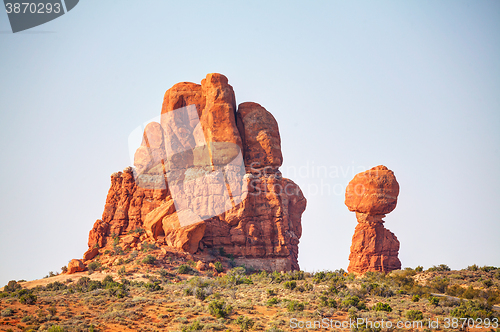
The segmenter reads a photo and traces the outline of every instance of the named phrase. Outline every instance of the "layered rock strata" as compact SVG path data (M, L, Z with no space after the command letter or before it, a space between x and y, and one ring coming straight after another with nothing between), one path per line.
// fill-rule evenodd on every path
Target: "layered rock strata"
M89 249L84 255L84 260L92 259L118 237L120 245L128 248L137 247L145 241L191 254L220 252L234 256L236 263L268 270L287 270L298 269L298 245L301 234L301 216L306 206L306 201L299 187L292 181L282 177L279 168L283 161L278 124L272 115L259 104L249 102L236 105L234 92L226 77L220 74L208 74L201 84L183 82L175 85L165 93L160 122L149 123L144 129L143 140L134 157L134 166L113 174L102 218L96 221L89 235Z
M350 211L355 212L358 223L353 236L349 258L350 262L348 268L348 272L363 273L370 271L388 272L402 268L398 257L398 253L400 245L395 235L383 226L385 215L395 209L399 192L399 185L392 171L381 165L364 172L359 173L351 180L346 189L345 202Z

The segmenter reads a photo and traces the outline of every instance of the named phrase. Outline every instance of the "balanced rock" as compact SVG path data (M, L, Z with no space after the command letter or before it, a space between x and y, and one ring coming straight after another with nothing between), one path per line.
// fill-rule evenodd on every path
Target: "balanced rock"
M392 171L381 165L364 172L359 173L351 180L346 189L345 203L349 210L355 212L358 224L353 235L349 261L348 272L363 273L370 271L390 272L401 268L401 263L398 258L399 242L394 234L385 228L383 224L385 215L395 209L399 192L399 185Z
M200 84L184 82L175 85L165 93L160 121L149 123L145 128L142 142L134 156L134 167L113 174L102 219L97 221L89 235L89 249L86 254L87 260L95 254L94 247L101 251L118 236L123 244L126 234L142 234L136 242L126 241L128 246L140 246L142 241L154 242L158 247L175 249L190 254L221 252L233 255L236 263L265 270L287 270L298 269L298 245L301 234L301 216L306 206L306 200L300 189L293 181L283 178L279 169L283 161L278 124L272 115L261 105L249 102L236 105L234 91L224 74L207 74Z

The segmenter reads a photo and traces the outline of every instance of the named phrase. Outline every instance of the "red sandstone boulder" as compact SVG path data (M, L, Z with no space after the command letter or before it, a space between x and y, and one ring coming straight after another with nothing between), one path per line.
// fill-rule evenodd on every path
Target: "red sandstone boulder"
M381 215L389 213L395 209L399 192L399 185L395 177L393 172L384 166L380 165L373 168L367 171L359 173L350 181L346 189L345 202L350 211L374 215Z
M81 272L85 271L86 268L82 261L83 260L76 259L72 259L69 263L67 267L67 274L72 274L77 272Z
M95 247L91 248L90 248L84 253L83 257L83 261L85 261L90 260L96 257L99 253L99 249Z

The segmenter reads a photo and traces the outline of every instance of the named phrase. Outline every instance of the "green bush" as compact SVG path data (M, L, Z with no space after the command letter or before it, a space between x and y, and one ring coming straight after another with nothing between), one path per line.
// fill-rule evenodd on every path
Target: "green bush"
M266 303L267 306L271 306L276 304L280 302L278 298L274 297L273 297L269 299L268 299Z
M421 266L417 266L415 269L416 272L422 272L423 271L423 267Z
M432 296L429 297L429 302L430 304L435 306L439 305L439 298Z
M492 319L495 317L490 305L476 301L465 301L460 304L460 306L453 309L450 313L451 316L461 318L483 319L487 318Z
M432 268L427 269L427 271L432 272L440 272L451 271L451 269L445 264L439 264L441 265L430 267Z
M423 314L421 311L417 310L408 310L405 315L407 319L414 321L423 320Z
M200 321L196 320L191 325L183 327L182 330L182 332L201 331L204 327L204 326Z
M214 264L215 268L215 270L219 273L223 272L224 270L224 269L221 262L220 261L216 261Z
M470 271L476 271L480 268L475 264L472 265L467 267L467 270Z
M420 300L420 296L416 294L414 296L413 294L412 301L414 302L418 302Z
M430 287L436 291L440 293L445 293L447 288L449 285L449 279L444 277L435 277L430 283Z
M0 316L5 317L9 317L13 315L14 311L12 309L8 308L5 309L0 312Z
M14 292L22 288L23 287L14 280L12 280L8 282L8 283L4 288L4 292Z
M326 307L336 308L337 306L337 302L332 298L328 298L327 296L323 295L319 297L320 305Z
M285 289L294 290L296 287L297 286L296 281L292 280L294 281L287 281L283 283L283 285Z
M192 272L192 268L189 265L183 264L177 268L177 273L180 274L190 274L188 273Z
M232 310L232 306L227 304L226 304L224 300L215 300L209 303L209 313L213 316L217 318L226 318L231 314Z
M200 300L202 301L205 300L206 296L207 296L205 290L203 288L197 287L195 291L195 297Z
M392 312L392 309L388 303L386 303L378 302L372 309L376 311L379 311Z
M101 263L97 261L92 261L94 262L89 263L87 267L88 267L89 271L95 271L100 269L101 267Z
M366 309L366 307L364 303L360 300L358 296L348 296L341 302L342 307L347 309L351 307L354 307L360 310L365 309Z
M143 265L144 264L154 265L156 261L156 259L152 254L151 256L150 254L146 256L142 261Z
M58 325L53 325L55 326L51 326L47 331L48 332L64 332L64 328Z
M272 289L267 289L267 296L269 297L277 295L276 291Z
M164 289L160 286L161 282L159 281L155 281L152 283L147 283L146 282L145 287L147 290L152 292L155 291L163 290Z
M304 303L299 302L294 300L293 300L289 302L287 306L287 310L290 312L301 311L303 311L305 307Z
M24 294L19 297L19 302L23 304L31 305L36 303L37 301L37 296L31 293L26 293L28 294Z
M251 319L241 315L236 319L236 324L240 326L242 332L243 331L247 331L251 329L254 325L254 321Z

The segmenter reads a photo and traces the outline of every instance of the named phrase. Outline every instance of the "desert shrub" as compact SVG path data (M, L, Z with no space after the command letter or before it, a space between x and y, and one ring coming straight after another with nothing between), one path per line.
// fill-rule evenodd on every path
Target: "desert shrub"
M154 265L156 261L156 259L152 254L151 256L150 254L146 256L142 261L143 265L144 264Z
M88 267L89 271L95 271L101 269L101 263L97 261L92 261L94 262L89 263L87 267Z
M293 300L291 302L290 300L287 306L287 310L290 312L301 311L303 311L305 307L304 303L298 302L300 301Z
M483 281L483 285L487 288L491 287L493 284L493 282L489 279Z
M198 319L191 324L182 328L182 332L200 331L203 330L204 326Z
M496 270L497 268L493 266L484 266L480 268L481 271L488 272Z
M273 289L267 289L267 296L270 297L277 295L276 291Z
M159 281L155 281L152 283L146 283L144 286L147 290L151 292L156 291L162 290L164 289L160 286L161 282Z
M122 276L125 275L126 275L126 269L124 265L123 267L121 267L118 271L118 275Z
M13 315L14 313L14 312L11 308L7 308L5 309L0 312L0 316L5 317L9 317Z
M446 290L450 283L448 278L442 277L435 277L430 283L430 287L434 290L440 293L445 293Z
M287 281L283 283L283 285L285 289L294 290L296 287L297 286L296 281L292 280L293 281Z
M48 332L63 332L65 331L64 328L58 325L54 325L50 327L47 331Z
M415 269L416 272L422 272L423 271L423 267L421 266L417 266Z
M23 287L14 280L11 280L11 282L10 280L6 286L4 286L4 292L14 292L22 288Z
M273 297L269 299L268 299L266 303L267 306L271 306L279 303L280 302L278 298L274 297Z
M407 310L405 314L406 318L413 321L423 320L423 314L421 311L417 310Z
M479 290L474 289L472 286L470 286L463 292L461 297L465 298L466 299L472 299L476 298L479 294L480 293Z
M253 284L253 281L245 276L246 271L244 267L237 267L228 271L226 276L227 280L230 284L236 285L245 284Z
M224 269L221 262L220 261L216 261L214 264L215 268L215 270L219 273L223 272L224 270Z
M47 311L51 314L49 315L55 316L57 312L57 309L54 304L52 306L47 309Z
M361 289L363 293L368 293L375 296L388 297L390 297L394 295L394 293L387 284L384 284L380 285L376 283L369 283L367 284L362 284L362 288Z
M26 315L28 316L24 316L21 320L21 322L25 323L28 322L29 322L34 318L30 315Z
M161 277L166 278L172 277L175 276L166 270L162 268L158 272Z
M305 275L304 271L300 271L294 270L296 271L289 271L284 274L283 277L284 280L303 280L305 279Z
M68 269L67 266L63 266L62 268L61 266L61 271L64 273L66 273Z
M439 304L439 298L432 296L430 296L428 300L429 300L429 304L436 306Z
M341 305L343 308L348 309L351 307L354 307L360 310L365 309L366 309L364 302L362 302L358 296L348 296L342 301Z
M253 320L242 315L240 315L236 320L236 324L240 326L241 331L246 331L250 330L254 326L254 322Z
M199 287L195 290L194 294L196 298L202 301L205 300L206 296L207 296L205 290L202 288Z
M318 272L313 274L312 279L313 283L317 284L330 280L334 281L336 283L343 283L345 278L341 276L344 275L342 274L347 275L344 270L339 271L339 272L323 271ZM343 274L341 273L340 272L343 272Z
M149 244L151 243L142 243L142 251L145 252L152 250L158 249L157 248L157 246L153 243Z
M180 274L188 274L192 272L192 268L189 265L183 264L177 268L177 273Z
M461 295L467 290L459 285L450 285L446 290L446 294L453 296L459 297L463 296Z
M50 291L63 290L68 288L68 286L60 282L56 281L55 282L47 284L45 287L46 290Z
M472 265L467 267L467 270L470 271L476 271L480 268L475 264Z
M323 295L319 297L319 301L321 306L335 308L337 307L337 302L332 298L328 298L327 296Z
M483 319L487 318L492 319L495 317L492 310L490 305L476 301L466 301L461 303L458 307L454 308L450 313L451 316L459 318L469 318L476 319L480 318Z
M31 305L36 303L37 301L37 296L30 292L25 294L24 294L19 297L19 302L23 304Z
M226 318L231 314L232 310L232 306L228 304L223 300L215 300L209 303L209 313L213 316L217 318Z
M427 271L432 272L440 272L451 271L451 269L445 264L441 264L437 266L433 266L428 269L427 270Z
M379 311L392 312L392 309L388 303L386 303L378 302L372 309L376 311Z
M413 294L412 301L414 302L418 302L420 300L420 296L416 294L414 296Z

